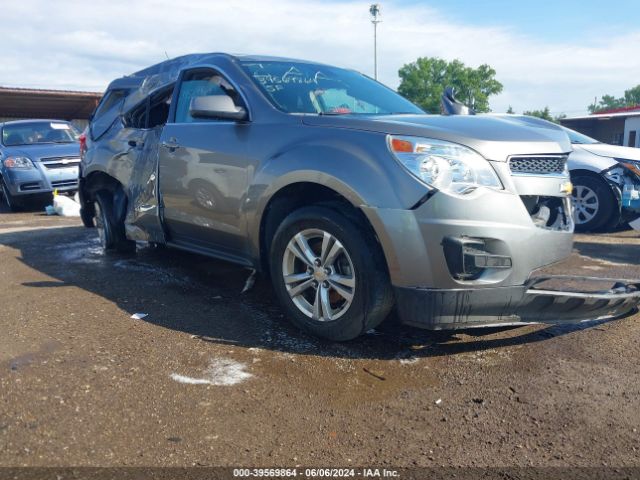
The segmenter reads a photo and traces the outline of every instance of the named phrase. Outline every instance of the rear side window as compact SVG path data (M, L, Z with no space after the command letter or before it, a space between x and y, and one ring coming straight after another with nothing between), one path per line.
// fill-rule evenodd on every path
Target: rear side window
M152 94L139 104L125 114L125 123L127 127L134 128L145 129L152 128L163 125L167 122L174 85L170 85Z
M91 135L94 140L100 137L108 130L120 113L123 102L127 95L128 91L126 90L112 90L107 92L98 106L93 116L90 126L90 131Z

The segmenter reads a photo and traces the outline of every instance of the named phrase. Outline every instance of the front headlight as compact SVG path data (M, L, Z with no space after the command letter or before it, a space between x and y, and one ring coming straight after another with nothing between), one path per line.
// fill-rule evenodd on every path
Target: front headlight
M413 175L428 185L444 191L456 194L466 194L481 186L502 189L502 184L488 161L472 150L464 146L440 140L416 137L388 135L388 147L396 159Z
M34 168L32 161L26 157L21 157L14 156L4 159L3 163L6 168L13 169L29 169Z
M639 179L640 177L640 162L633 160L620 159L616 159L619 163L621 165L635 174Z

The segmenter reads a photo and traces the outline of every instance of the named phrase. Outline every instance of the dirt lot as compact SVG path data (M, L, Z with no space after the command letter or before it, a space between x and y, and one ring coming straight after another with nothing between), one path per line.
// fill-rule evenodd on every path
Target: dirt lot
M249 273L245 269L172 250L140 249L136 257L103 256L94 231L82 228L78 220L42 216L38 211L0 216L0 466L150 466L232 465L249 466L529 466L640 466L640 314L614 321L566 327L527 326L513 329L434 333L389 324L352 343L330 344L307 337L289 326L273 300L268 283L260 278L249 292L241 294ZM552 272L640 278L640 238L635 231L605 235L578 236L573 257ZM135 313L149 314L143 319L130 318Z

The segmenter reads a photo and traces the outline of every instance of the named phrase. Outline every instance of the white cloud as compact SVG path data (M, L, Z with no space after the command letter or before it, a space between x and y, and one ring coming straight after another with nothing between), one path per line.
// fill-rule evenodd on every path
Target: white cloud
M351 1L333 2L318 0L227 1L193 0L184 3L165 0L115 0L108 2L25 0L3 5L4 34L0 57L3 67L0 71L0 85L103 90L109 81L164 59L166 51L170 57L192 52L221 51L278 55L311 59L353 68L368 73L372 72L372 28L368 16L368 2ZM504 111L510 104L518 111L548 106L555 112L581 113L596 95L607 93L621 95L624 89L638 84L640 77L640 58L637 54L640 31L594 37L581 43L568 39L561 43L546 43L537 38L522 35L506 27L453 23L435 10L424 6L385 2L383 6L383 22L379 27L379 78L394 88L398 85L397 69L420 56L438 56L448 59L458 58L473 67L486 62L497 70L497 77L504 85L504 92L491 100L494 111Z

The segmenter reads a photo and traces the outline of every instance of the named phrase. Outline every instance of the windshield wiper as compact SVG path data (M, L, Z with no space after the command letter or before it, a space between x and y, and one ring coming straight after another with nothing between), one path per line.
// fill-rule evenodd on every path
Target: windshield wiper
M319 112L318 115L322 116L326 115L329 116L333 116L348 115L354 112Z

